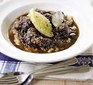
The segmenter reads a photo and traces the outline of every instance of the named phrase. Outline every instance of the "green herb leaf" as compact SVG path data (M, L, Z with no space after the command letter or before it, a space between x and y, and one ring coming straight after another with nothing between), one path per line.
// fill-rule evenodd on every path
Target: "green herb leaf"
M31 10L28 15L28 16L34 25L37 30L42 34L48 37L53 37L52 26L49 20L44 16L38 12L33 9L31 9Z

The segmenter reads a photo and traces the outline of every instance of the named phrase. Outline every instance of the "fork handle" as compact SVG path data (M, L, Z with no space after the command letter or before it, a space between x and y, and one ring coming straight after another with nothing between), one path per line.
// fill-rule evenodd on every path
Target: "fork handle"
M36 70L33 72L31 73L40 73L46 71L48 71L52 69L56 69L61 67L62 68L67 66L72 65L77 63L77 59L76 58L73 58L69 59L65 61L59 63L49 66Z
M81 73L88 72L90 70L90 66L88 65L85 65L81 66L68 68L63 70L53 71L42 73L33 74L33 76L34 78L47 76L48 75L58 75L70 73Z

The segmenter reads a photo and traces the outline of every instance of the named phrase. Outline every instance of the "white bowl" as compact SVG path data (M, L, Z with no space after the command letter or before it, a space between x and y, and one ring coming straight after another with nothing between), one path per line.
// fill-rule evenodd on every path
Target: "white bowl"
M79 54L87 49L91 46L93 42L92 38L93 34L92 33L93 31L92 26L93 28L92 22L89 16L88 18L88 15L90 15L83 10L85 9L81 9L78 5L69 3L65 1L63 3L57 2L57 0L53 2L54 1L48 0L49 1L42 0L38 1L24 0L25 1L17 0L11 1L13 0L10 1L5 3L1 6L0 11L1 9L0 16L0 51L5 54L11 57L16 59L33 63L33 62L44 63L55 62L60 61L71 58ZM79 37L75 43L74 45L73 45L69 48L63 51L51 53L44 54L36 53L31 53L23 51L19 49L12 45L10 41L9 42L8 34L8 30L11 23L19 16L28 12L32 8L38 8L46 10L60 10L64 12L65 14L72 15L79 28L80 32Z

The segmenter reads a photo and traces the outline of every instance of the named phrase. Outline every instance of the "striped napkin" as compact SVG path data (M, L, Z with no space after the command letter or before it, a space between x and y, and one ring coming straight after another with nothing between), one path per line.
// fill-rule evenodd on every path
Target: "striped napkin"
M89 72L83 73L72 73L61 75L47 76L43 79L71 79L82 80L93 79L93 53L92 55L93 51L92 53L93 49L93 45L92 47L87 50L87 51L80 55L76 56L76 57L78 61L77 65L76 63L75 66L86 65L90 65L91 66L91 70ZM7 56L1 53L0 54L0 73L12 72L19 71L27 73L27 72L31 72L37 69L44 67L48 65L51 65L49 64L33 64L25 62L20 61L10 58Z

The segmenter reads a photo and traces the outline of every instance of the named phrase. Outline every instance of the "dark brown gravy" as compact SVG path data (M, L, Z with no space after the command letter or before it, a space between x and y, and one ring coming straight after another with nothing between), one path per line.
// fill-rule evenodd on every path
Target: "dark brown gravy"
M9 34L9 38L12 44L16 47L24 51L38 53L48 53L48 51L43 51L39 49L34 48L36 49L32 48L34 47L30 48L28 47L21 42L21 44L20 45L16 45L14 41L14 35L12 31L12 27L15 21L10 25L8 33ZM76 36L74 36L71 40L71 42L66 44L66 45L63 46L65 47L59 47L59 50L55 51L51 51L54 52L61 51L66 49L73 45L76 41L78 39L79 33L79 29L76 23L74 22L73 22L77 29L75 30L76 32ZM20 16L26 16L27 14L27 13L23 15ZM19 19L20 15L19 17L16 19Z

